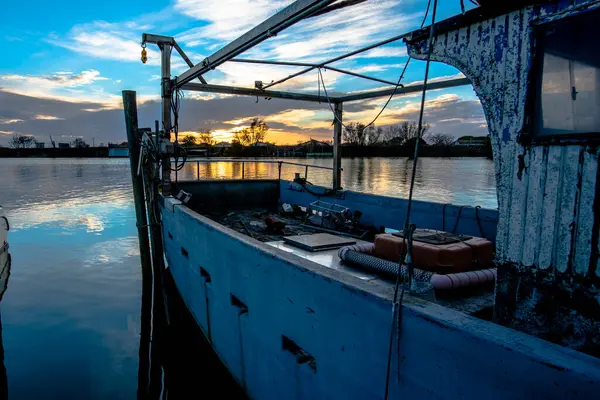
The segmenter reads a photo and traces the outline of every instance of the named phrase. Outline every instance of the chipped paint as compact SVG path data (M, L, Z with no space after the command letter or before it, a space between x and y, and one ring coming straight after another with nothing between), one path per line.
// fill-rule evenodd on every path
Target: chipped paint
M470 25L446 23L436 39L431 59L455 66L472 81L474 90L481 102L491 135L495 166L499 213L496 261L499 268L496 305L498 320L505 324L551 340L600 355L600 330L591 328L600 325L600 308L598 286L600 279L600 191L597 187L598 176L598 150L580 143L532 143L523 130L527 109L529 76L534 57L532 45L535 27L592 10L600 9L600 1L587 0L542 6L533 6L484 19L470 21ZM426 38L421 32L413 41L408 41L409 55L424 60ZM552 315L560 315L562 319L558 323ZM541 305L549 301L548 311Z

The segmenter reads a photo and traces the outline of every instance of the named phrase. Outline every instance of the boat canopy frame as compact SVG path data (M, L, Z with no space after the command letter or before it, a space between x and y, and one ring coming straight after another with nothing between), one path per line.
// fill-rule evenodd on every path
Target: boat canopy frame
M148 43L157 44L161 51L161 70L162 124L165 133L171 130L172 97L174 92L180 90L259 97L270 99L274 98L323 103L328 103L333 113L334 136L333 189L341 189L341 152L343 103L383 97L391 98L396 95L470 85L470 80L466 78L457 78L438 80L434 82L404 86L400 81L394 82L331 66L331 64L381 46L411 37L411 32L398 35L321 62L309 63L248 59L236 57L289 27L304 19L316 17L332 11L362 3L367 0L297 0L239 37L196 64L191 61L173 37L143 33L142 38L142 48ZM270 90L268 89L316 69L327 69L362 79L382 83L393 87L355 93L344 93L331 96L324 87L324 94L317 94ZM209 84L203 76L226 62L307 67L300 71L266 85L259 81L255 81L255 88ZM172 79L170 57L173 47L190 68ZM163 176L169 172L166 165ZM197 78L201 83L191 83Z

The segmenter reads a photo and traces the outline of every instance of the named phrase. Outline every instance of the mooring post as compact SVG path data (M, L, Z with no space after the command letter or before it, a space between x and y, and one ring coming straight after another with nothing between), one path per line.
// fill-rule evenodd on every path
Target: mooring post
M170 59L172 46L168 44L162 43L161 46L161 95L162 101L161 106L162 110L161 115L163 127L163 138L168 141L170 140L170 133L172 129L171 114L172 91L171 82L171 61ZM171 194L171 178L170 153L163 156L162 183L162 192L165 196Z
M334 106L334 133L333 156L333 189L336 190L341 189L341 154L342 132L343 102L336 102Z
M123 91L122 93L129 152L130 168L132 183L141 262L142 284L141 319L138 376L138 398L146 398L148 394L149 384L150 348L152 309L152 267L144 193L142 177L137 174L140 151L136 98L136 91Z

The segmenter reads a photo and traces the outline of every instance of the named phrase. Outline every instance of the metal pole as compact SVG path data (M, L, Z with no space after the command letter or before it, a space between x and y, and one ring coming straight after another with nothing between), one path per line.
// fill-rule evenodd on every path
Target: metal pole
M152 295L152 276L149 239L142 177L137 174L137 164L140 152L138 132L138 125L136 95L136 91L123 91L122 93L129 152L131 177L132 181L138 238L140 250L142 281L141 319L138 376L138 398L144 398L148 397L149 381L150 351Z
M333 190L341 189L341 154L342 132L343 103L335 103L334 108L334 132L333 155Z
M245 170L244 172L245 167L245 163L246 162L242 161L242 181L244 178Z
M305 180L307 180L308 168L310 166L306 165L305 170Z
M168 44L163 44L161 48L161 75L162 79L161 84L161 95L162 99L161 110L162 123L164 134L163 138L170 141L170 133L172 128L171 115L171 97L172 93L170 77L171 77L171 65L170 58L172 46ZM171 176L170 155L167 154L163 156L162 180L163 184L162 189L164 195L170 195L171 191Z
M281 174L282 162L278 162L278 179L281 180Z
M197 161L197 180L200 180L200 163L201 162Z

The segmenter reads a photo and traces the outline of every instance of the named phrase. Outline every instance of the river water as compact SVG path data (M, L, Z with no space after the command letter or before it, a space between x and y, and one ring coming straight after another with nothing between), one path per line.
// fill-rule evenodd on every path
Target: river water
M10 399L59 399L74 398L97 399L130 399L136 397L137 385L141 279L128 159L0 159L2 182L0 198L11 224L9 239L12 267L8 289L0 305L5 362L8 379L8 391ZM457 159L424 158L419 160L414 199L496 208L496 197L493 161L480 158ZM172 345L169 350L171 360L172 398L193 397L194 393L206 393L206 386L224 381L205 377L220 367L200 346L183 316L181 325L170 333ZM398 197L407 197L412 161L405 159L343 159L343 188ZM214 178L241 177L243 167L245 178L278 177L278 164L202 163L191 161L178 174L180 179L196 179L197 175ZM328 184L331 179L330 171L310 168L307 179L315 184ZM304 174L304 167L284 165L281 178L291 179L295 171ZM325 166L331 165L331 159L287 160Z

